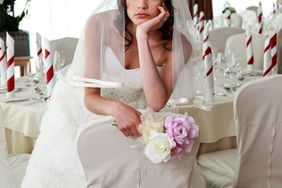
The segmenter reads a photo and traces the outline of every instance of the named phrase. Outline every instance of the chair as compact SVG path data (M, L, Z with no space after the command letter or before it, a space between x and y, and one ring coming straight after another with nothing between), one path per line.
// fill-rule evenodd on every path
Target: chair
M235 52L242 61L243 63L246 62L247 62L246 57L246 37L245 33L241 33L243 34L239 34L231 36L227 39L226 45L226 49L228 49L233 52ZM253 33L252 34L252 42L254 58L254 68L258 70L263 70L263 61L264 47L264 43L266 39L266 37L265 36Z
M74 55L75 50L78 40L77 38L65 37L66 38L62 38L54 40L51 41L50 44L51 51L56 52L54 51L62 52L65 60L65 65L67 65L71 63Z
M210 188L230 188L234 187L239 188L280 188L282 184L282 162L281 164L282 152L281 148L282 140L282 102L281 97L282 89L281 85L282 81L282 75L277 75L264 78L245 85L239 92L235 98L234 106L237 136L237 141L238 149L220 151L201 155L198 160L199 165L202 171L202 174Z
M142 187L146 188L169 187L187 188L188 183L189 181L189 187L196 188L202 188L205 186L202 178L199 173L198 168L195 163L199 142L194 142L192 152L184 156L182 160L172 159L168 162L163 164L154 164L145 157L143 153L143 146L137 139L127 138L115 127L110 125L113 123L112 117L102 117L91 124L84 125L78 132L77 141L77 152L85 174L86 182L86 187L104 187L125 188ZM161 181L155 178L159 176L165 177ZM174 168L180 169L175 172ZM170 180L175 177L175 181Z
M256 14L257 12L258 7L256 6L250 6L246 8L246 10L250 10L255 12Z
M216 54L218 52L223 52L225 49L227 37L228 39L230 36L238 34L243 33L246 31L244 30L239 28L229 27L225 27L221 28L216 28L211 30L209 34L210 36L210 40L212 48Z
M239 15L235 13L234 13L232 14L231 15L231 27L235 27L240 28L242 27L243 18ZM214 20L217 28L218 27L224 27L224 17L225 16L221 15L214 18Z
M250 10L246 10L238 13L243 19L242 28L246 29L250 27L254 27L255 24L257 24L257 13L254 11Z

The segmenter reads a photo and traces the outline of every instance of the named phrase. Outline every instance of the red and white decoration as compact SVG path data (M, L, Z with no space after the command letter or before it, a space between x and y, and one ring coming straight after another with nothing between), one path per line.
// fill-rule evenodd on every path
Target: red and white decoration
M252 35L250 31L248 30L246 30L246 48L247 64L247 73L251 73L253 72L254 58L253 54L252 39Z
M13 98L14 96L15 83L14 76L14 40L7 32L6 36L7 54L7 98Z
M206 85L205 98L206 104L210 104L213 100L214 92L214 82L213 71L212 56L212 52L211 45L209 39L209 29L210 25L208 22L205 26L204 32L203 47L203 60L205 72L205 81Z
M224 14L224 26L227 27L231 27L231 11L228 9L227 9Z
M204 12L202 11L200 12L199 21L199 34L201 39L203 39L204 24Z
M263 17L262 8L260 7L258 7L257 11L258 25L259 26L258 29L258 33L261 34L263 33Z
M1 77L0 84L2 86L6 86L7 74L7 67L6 50L5 43L3 39L1 37L0 39L0 79Z
M276 32L271 36L270 40L271 50L272 66L272 74L277 74L278 72L277 56L277 32Z
M44 66L46 71L45 78L46 76L47 92L47 98L50 98L53 91L53 90L55 83L54 70L53 66L52 53L50 49L50 43L45 37L44 40Z
M37 52L37 59L38 63L42 64L43 66L43 61L42 54L43 56L42 49L42 44L41 40L42 42L41 35L38 33L36 33L36 38Z
M193 8L193 23L195 28L197 29L198 21L199 21L198 14L198 4L195 4Z
M271 52L270 39L268 36L266 40L265 39L264 50L264 60L263 73L263 77L268 76L272 75L271 74L272 64L271 56Z

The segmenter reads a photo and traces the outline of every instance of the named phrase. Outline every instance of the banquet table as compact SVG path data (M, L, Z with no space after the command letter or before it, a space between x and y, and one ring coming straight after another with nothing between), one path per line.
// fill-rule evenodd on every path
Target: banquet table
M214 97L214 101L210 104L206 105L202 96L197 96L189 103L166 108L164 110L183 114L186 113L194 118L197 124L199 125L200 133L199 139L201 144L199 154L219 150L232 148L236 147L236 136L233 106L234 93L228 92L223 93L222 88L219 92L216 88L216 93ZM0 121L5 124L6 130L6 137L8 144L9 153L30 153L32 150L36 139L39 134L41 118L47 109L47 105L45 101L37 101L33 102L27 101L15 103L5 103L5 95L0 93ZM24 89L20 92L16 93L16 97L21 97L31 95L29 89Z
M6 96L6 92L1 91L0 96L0 122L5 125L6 131L6 137L8 148L8 152L13 154L18 153L30 153L32 150L35 142L35 138L39 135L39 127L41 119L43 115L47 108L45 100L41 99L32 99L33 92L30 83L26 77L21 77L15 80L15 91L13 99L7 100Z

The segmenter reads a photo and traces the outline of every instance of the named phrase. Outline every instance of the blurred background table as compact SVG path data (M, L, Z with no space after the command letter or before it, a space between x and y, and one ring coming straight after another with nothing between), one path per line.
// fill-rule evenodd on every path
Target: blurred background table
M27 75L27 72L28 64L31 58L30 56L18 56L20 57L15 57L15 66L19 66L20 68L20 75L23 76Z

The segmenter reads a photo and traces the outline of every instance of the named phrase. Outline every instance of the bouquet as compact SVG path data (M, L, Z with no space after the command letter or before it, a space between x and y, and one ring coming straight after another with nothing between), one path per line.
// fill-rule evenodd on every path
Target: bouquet
M141 115L142 122L139 127L139 131L142 135L140 138L145 145L144 153L149 160L156 164L163 162L167 162L170 158L174 156L180 159L185 152L191 152L193 144L194 138L198 137L199 129L192 117L185 114L184 115L166 112L147 112Z

